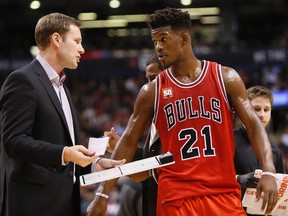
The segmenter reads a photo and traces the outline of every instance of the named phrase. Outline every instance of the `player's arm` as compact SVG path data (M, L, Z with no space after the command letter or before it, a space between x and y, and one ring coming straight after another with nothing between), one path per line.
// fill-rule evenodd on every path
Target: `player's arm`
M263 171L273 173L275 173L275 168L273 162L273 157L270 143L266 132L260 120L254 110L248 98L245 86L242 80L237 72L231 68L227 67L222 67L222 74L227 94L232 105L237 115L245 126L249 140L252 145L254 151L262 167ZM274 177L269 175L265 175L259 182L257 186L257 194L256 199L260 199L261 192L264 192L264 196L263 200L262 209L264 210L267 204L266 214L270 213L273 209L276 204L277 200L277 187L276 182Z
M151 124L153 116L154 108L154 96L155 92L154 87L155 89L154 83L148 83L143 86L140 91L137 97L136 101L134 105L134 110L128 122L127 126L118 143L117 144L115 149L112 154L112 159L121 158L125 158L127 162L131 162L137 149L139 140L142 136L144 132Z
M142 87L138 95L134 106L134 110L132 115L131 115L126 128L115 148L113 152L111 157L114 159L121 158L121 159L125 158L128 163L132 160L137 148L137 144L144 131L150 126L152 121L153 115L154 100L155 90L155 82L146 84ZM90 216L94 215L101 216L105 216L106 211L107 207L107 200L101 196L95 196L94 200L92 201L87 209L87 215ZM98 190L98 193L109 195L109 194L116 184L118 179L115 179L103 182L102 182Z

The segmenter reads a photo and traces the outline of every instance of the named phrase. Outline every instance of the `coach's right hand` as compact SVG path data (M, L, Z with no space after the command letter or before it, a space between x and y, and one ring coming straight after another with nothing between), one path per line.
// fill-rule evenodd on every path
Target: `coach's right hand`
M67 164L70 162L76 163L82 167L84 167L88 165L94 161L98 158L94 151L89 150L83 146L81 145L76 145L67 147L69 146L64 147L63 158L65 164Z

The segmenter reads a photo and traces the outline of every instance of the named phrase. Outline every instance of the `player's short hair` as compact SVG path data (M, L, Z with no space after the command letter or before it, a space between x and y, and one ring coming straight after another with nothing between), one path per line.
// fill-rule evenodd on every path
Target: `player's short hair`
M189 14L187 11L183 11L179 9L171 8L167 7L167 8L159 10L156 10L154 14L150 15L146 21L146 22L150 29L155 29L161 27L170 26L172 30L186 30L191 35L192 28L191 27L191 19Z
M247 89L247 94L250 101L255 98L257 97L268 98L270 102L272 107L274 100L273 95L269 89L263 86L256 85L256 86L251 87Z

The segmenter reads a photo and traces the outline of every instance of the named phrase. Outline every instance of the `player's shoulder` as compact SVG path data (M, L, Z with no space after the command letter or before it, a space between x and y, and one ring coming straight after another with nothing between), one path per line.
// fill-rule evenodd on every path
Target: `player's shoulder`
M154 81L156 80L151 81L153 82L146 83L142 86L139 92L137 97L137 101L135 102L139 103L138 102L142 104L143 105L154 104L155 93L155 89L156 83Z
M240 75L234 68L227 66L222 66L221 64L221 73L225 86L229 85L236 86L234 85L242 83L242 79Z
M233 74L238 72L233 68L229 66L221 65L221 69L222 73L229 74Z
M229 75L238 74L236 70L233 68L229 66L222 65L221 63L212 61L204 60L203 61L201 61L205 64L203 65L207 65L208 68L214 68L212 67L216 68L220 67L220 71L222 74L223 75Z
M145 83L145 84L141 87L140 92L146 93L145 92L155 91L154 90L156 86L156 79L155 79L150 82Z

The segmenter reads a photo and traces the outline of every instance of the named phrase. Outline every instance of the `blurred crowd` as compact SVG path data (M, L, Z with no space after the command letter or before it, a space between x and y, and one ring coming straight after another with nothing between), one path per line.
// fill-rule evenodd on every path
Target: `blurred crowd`
M147 81L145 77L145 72L139 69L138 73L114 77L108 74L99 76L90 74L87 76L77 72L75 76L67 73L67 79L65 82L69 87L77 113L80 127L81 144L88 146L89 137L99 137L103 136L105 131L110 131L113 126L120 136L125 129L129 118L133 110L134 103L137 95L140 89ZM223 66L228 60L230 66L234 68L241 76L247 88L256 85L262 85L268 88L272 91L281 91L288 90L288 57L284 55L284 60L271 62L268 60L264 63L260 61L254 64L250 63L244 64L240 63L235 65L229 62L229 54L233 58L232 54L242 50L255 49L260 49L278 48L286 51L282 52L288 55L288 27L287 22L276 37L270 38L267 36L270 42L266 44L266 40L256 37L251 42L243 41L235 36L233 31L231 31L231 37L225 39L219 27L204 28L198 23L193 23L193 50L197 56L209 56L221 54L227 56L223 57ZM272 142L279 145L282 153L283 162L286 173L288 173L288 102L287 105L273 108L272 113L272 119L267 131ZM22 57L27 55L27 51L22 47L30 47L30 42L23 43L23 36L16 34L14 40L10 40L14 47L5 50L5 59L0 58L0 84L2 84L9 73L20 64L24 64L25 59L22 61L15 60L18 56ZM143 37L127 37L124 42L121 38L107 39L98 35L93 38L93 45L96 41L97 47L92 46L88 40L84 41L87 53L91 50L104 48L107 49L108 45L111 49L117 47L123 48L132 47L136 49L141 48L152 47L149 34L149 41ZM110 194L108 202L107 216L116 216L120 206L120 193L122 186L126 184L128 180L126 176L118 181L117 186ZM81 188L81 205L83 216L86 215L86 208L94 197L98 184L86 186ZM146 138L145 132L141 141L140 139L139 146L143 146ZM235 117L235 128L242 124ZM259 30L263 37L265 36L263 28ZM110 153L106 152L105 157L110 157ZM266 33L271 31L274 29L266 29ZM221 63L221 59L217 59L217 62ZM111 65L115 66L111 60ZM242 62L242 59L236 59ZM105 74L106 70L101 73Z

